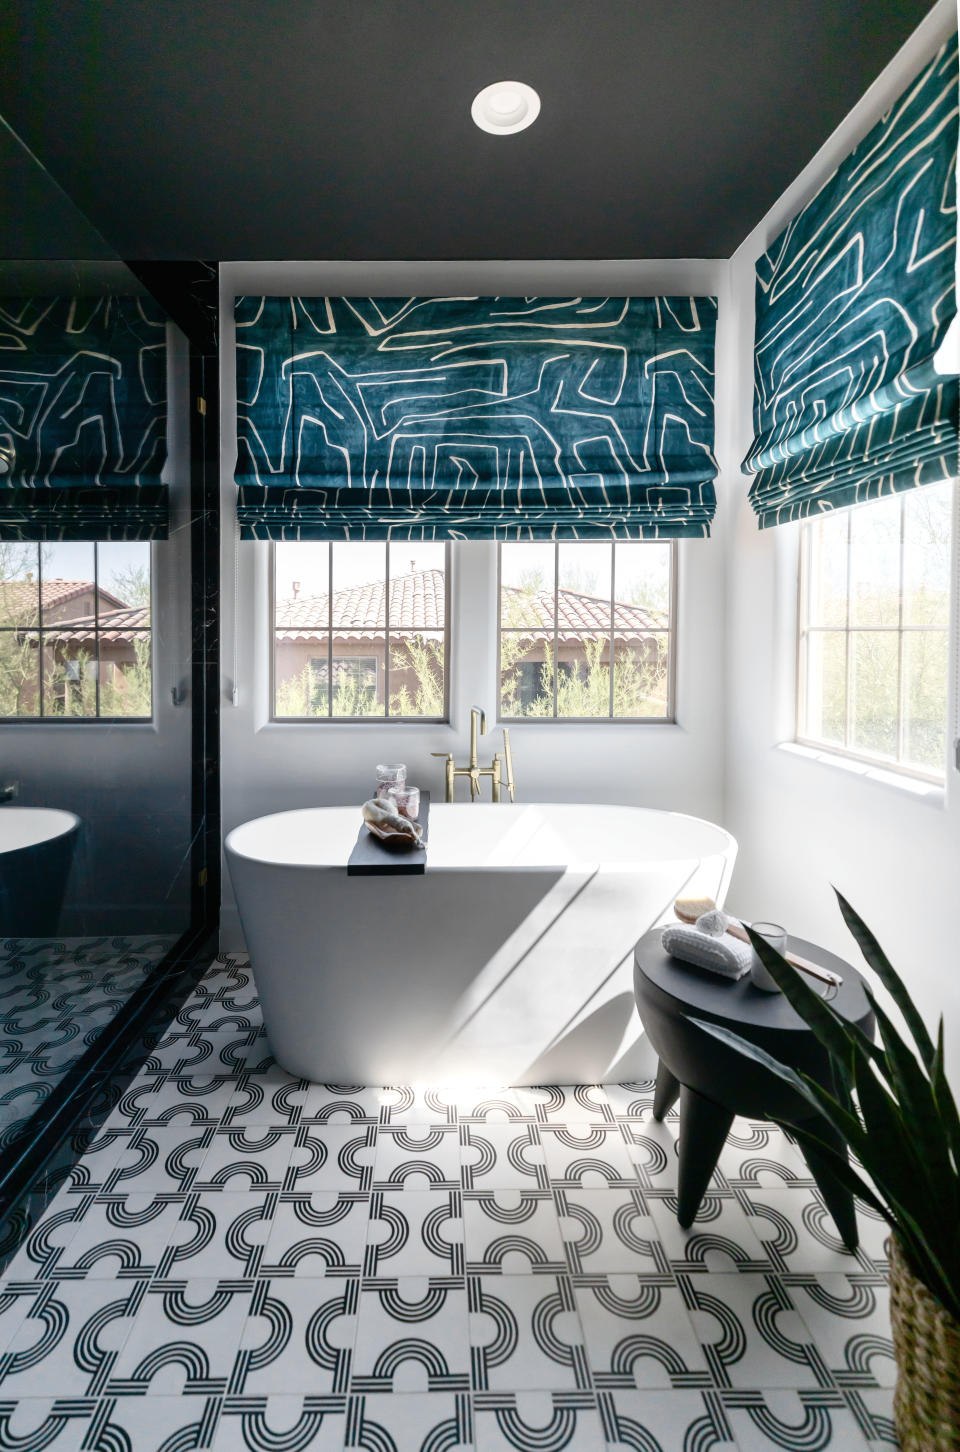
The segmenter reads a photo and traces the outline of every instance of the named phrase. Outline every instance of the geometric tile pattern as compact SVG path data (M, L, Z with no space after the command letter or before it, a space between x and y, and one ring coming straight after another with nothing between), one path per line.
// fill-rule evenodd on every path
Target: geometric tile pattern
M51 939L0 938L0 1151L8 1147L23 1133L31 1116L135 992L173 944L173 936L143 935L136 936Z
M736 1120L694 1225L684 1232L676 1222L676 1118L652 1121L653 1083L481 1090L312 1084L286 1074L270 1056L250 972L242 959L217 959L120 1099L0 1279L0 1448L61 1452L234 1452L295 1452L568 1449L656 1452L749 1452L773 1448L865 1452L894 1447L884 1225L864 1213L858 1252L845 1252L798 1149L774 1126Z

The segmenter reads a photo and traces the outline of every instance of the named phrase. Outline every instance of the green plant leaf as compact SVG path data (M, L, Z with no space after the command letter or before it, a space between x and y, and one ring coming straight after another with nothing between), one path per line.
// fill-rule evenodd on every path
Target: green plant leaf
M931 1070L931 1082L934 1096L944 1129L952 1154L954 1169L958 1176L958 1220L960 1220L960 1113L955 1099L945 1077L944 1064L944 1022L942 1014L939 1021L937 1043L934 1060Z
M898 1102L902 1136L915 1142L920 1160L928 1177L937 1203L944 1204L951 1215L956 1202L956 1179L949 1153L949 1146L931 1082L924 1074L917 1060L897 1031L895 1026L876 999L870 988L866 987L867 996L874 1011L886 1049Z
M857 1153L865 1138L863 1129L856 1117L816 1082L785 1065L760 1047L721 1025L691 1017L691 1022L760 1065L794 1089L809 1104L816 1114L822 1114L839 1134L850 1143Z
M872 1190L841 1153L819 1137L810 1123L802 1125L777 1117L776 1122L827 1159L842 1183L886 1218L898 1232L924 1282L949 1310L960 1302L960 1275L953 1263L957 1257L955 1224L946 1227L939 1218L939 1207L933 1205L924 1170L910 1144L904 1159L903 1124L896 1128L896 1105L876 1079L870 1061L862 1054L857 1063L857 1087L865 1120L869 1109L869 1121L864 1124L817 1083L780 1062L764 1050L722 1025L699 1019L691 1019L699 1028L768 1070L812 1106L854 1152L876 1188Z
M782 1128L795 1137L802 1148L807 1145L827 1161L832 1171L844 1186L882 1216L901 1239L917 1272L931 1291L956 1318L960 1311L960 1287L929 1247L926 1236L909 1211L897 1202L873 1191L843 1156L832 1146L826 1144L808 1127L778 1120Z
M863 1151L856 1151L866 1172L889 1201L895 1201L923 1228L926 1242L942 1238L944 1230L942 1218L943 1201L907 1125L903 1121L896 1103L877 1081L873 1073L867 1069L857 1074L856 1089L866 1132ZM948 1232L952 1240L957 1235L954 1224Z
M796 1138L801 1147L807 1146L826 1161L838 1180L853 1194L862 1200L889 1222L895 1219L891 1210L877 1193L867 1184L847 1158L838 1152L835 1146L827 1144L809 1126L777 1121L785 1131Z
M840 1101L826 1089L805 1073L801 1077L809 1092L808 1098L819 1107L821 1114L860 1158L860 1149L867 1151L865 1130L852 1108L852 1101L848 1103Z
M743 924L755 950L785 996L846 1075L850 1073L851 1053L855 1062L857 1056L865 1057L866 1051L860 1042L867 1037L844 1018L807 983L803 975L747 924Z
M935 1050L929 1033L901 978L893 968L874 935L838 889L834 888L844 920L855 938L868 965L874 970L900 1010L919 1051L923 1063L928 1072L932 1064Z

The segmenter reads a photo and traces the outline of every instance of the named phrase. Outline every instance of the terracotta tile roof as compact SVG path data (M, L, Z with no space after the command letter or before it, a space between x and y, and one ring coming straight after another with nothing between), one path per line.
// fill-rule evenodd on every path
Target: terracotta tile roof
M429 569L391 578L390 586L390 628L399 630L444 629L445 579L443 570ZM333 592L333 627L338 639L363 639L384 631L386 624L386 583L381 580ZM325 630L328 624L328 602L325 594L277 601L275 615L276 628L288 632L286 639L313 640L318 629Z
M610 599L560 588L557 593L557 633L560 640L575 641L591 635L608 635L610 627ZM532 595L513 587L503 587L503 624L521 627L535 639L543 639L552 635L554 600L553 591L545 590ZM667 613L617 600L614 605L614 630L620 638L642 638L654 630L666 628L669 623Z
M391 581L390 606L390 630L443 629L446 587L442 570L429 569L397 577ZM365 640L384 632L386 586L380 581L333 592L333 630L338 639ZM566 589L557 594L559 638L571 640L609 631L609 600ZM277 600L274 622L288 640L315 641L328 625L328 603L326 595ZM504 623L515 623L534 639L553 636L553 592L544 590L532 596L518 588L504 587L504 597L514 597L507 609ZM639 638L668 625L666 613L618 602L615 609L615 627L619 636Z
M37 599L37 582L15 580L0 583L0 611L9 618L18 615L26 616L35 611ZM93 591L95 586L93 581L79 581L53 577L42 581L42 603L45 611ZM101 586L99 590L100 599L105 600L117 607L123 607L125 603Z
M126 607L111 611L101 611L99 618L101 642L114 643L129 643L137 633L150 629L150 606ZM44 633L47 640L56 637L62 642L71 641L79 643L86 639L93 640L95 616L90 616L56 622L60 629L57 633L49 629Z

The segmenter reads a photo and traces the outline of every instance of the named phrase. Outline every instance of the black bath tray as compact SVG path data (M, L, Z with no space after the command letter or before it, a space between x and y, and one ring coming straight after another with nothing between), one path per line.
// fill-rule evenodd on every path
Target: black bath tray
M429 818L430 792L420 791L420 810L418 820L423 829L422 846L411 850L397 850L386 846L373 834L369 832L365 823L361 824L358 839L348 860L346 875L422 875L425 870Z

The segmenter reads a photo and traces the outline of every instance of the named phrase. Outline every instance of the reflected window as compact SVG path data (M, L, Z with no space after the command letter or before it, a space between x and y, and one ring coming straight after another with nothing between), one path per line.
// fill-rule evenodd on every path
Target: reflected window
M500 546L499 630L499 694L501 719L670 721L674 718L675 616L676 546L671 542L644 541L616 543L505 544Z
M0 541L0 717L11 720L144 720L152 717L152 645L150 547L148 543L69 543L27 544Z
M273 664L273 719L326 721L389 719L445 720L448 641L447 580L447 546L440 543L290 543L274 545Z
M939 485L927 486L815 519L802 526L800 562L799 674L797 740L944 781L946 752L953 483Z

